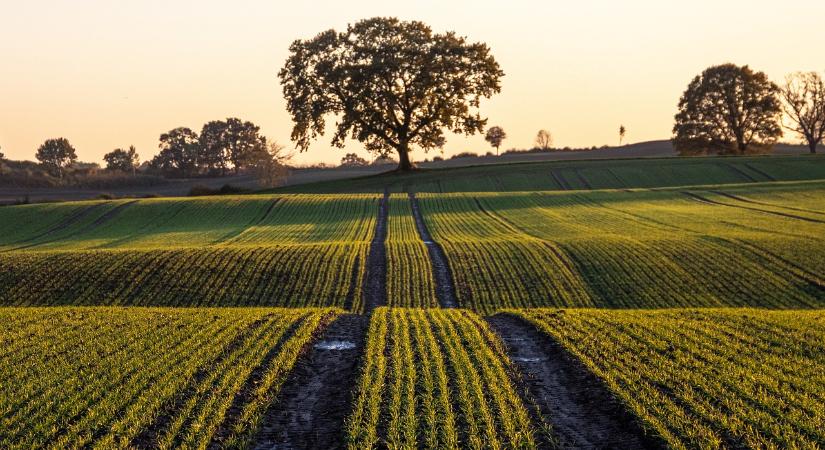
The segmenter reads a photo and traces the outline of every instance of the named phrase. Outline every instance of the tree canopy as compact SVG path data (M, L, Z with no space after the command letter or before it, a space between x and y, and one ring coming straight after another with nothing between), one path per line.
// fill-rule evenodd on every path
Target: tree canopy
M169 173L177 173L183 176L190 176L195 175L199 164L200 144L198 135L191 129L184 127L179 127L161 135L159 147L161 150L153 159L150 165L154 168Z
M553 141L552 135L548 130L542 129L538 131L535 141L537 147L543 150L548 150L552 147Z
M711 153L724 154L742 154L769 150L781 134L781 106L777 95L780 89L762 72L755 72L747 66L737 66L732 63L710 67L693 79L681 98L675 120L673 141L676 148L681 154Z
M498 156L499 149L507 135L503 128L499 126L491 126L487 131L485 136L485 140L492 146L496 149L496 153Z
M134 146L130 146L128 150L120 149L116 149L109 153L105 154L103 158L107 165L106 170L114 170L134 173L139 163L139 157Z
M434 34L429 26L419 21L403 21L393 18L372 18L355 23L342 32L328 30L309 40L297 40L290 47L290 55L279 74L288 110L294 122L292 137L301 151L307 150L312 140L325 133L327 115L337 116L332 145L342 148L347 137L361 141L369 151L385 156L394 151L398 153L400 170L410 170L413 166L408 153L413 145L427 150L444 146L444 129L461 134L481 133L487 121L477 112L481 98L488 98L500 91L500 78L504 75L485 43L471 43L452 32Z
M38 149L36 153L36 159L54 175L62 177L64 168L73 162L77 160L77 157L75 149L66 138L47 139Z

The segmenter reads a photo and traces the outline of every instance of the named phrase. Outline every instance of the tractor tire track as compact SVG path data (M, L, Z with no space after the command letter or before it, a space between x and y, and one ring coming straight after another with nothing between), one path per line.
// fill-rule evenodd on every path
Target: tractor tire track
M709 199L701 195L692 192L684 191L682 193L694 199L703 203L741 209L788 218L809 222L825 224L825 220L820 220L788 213L785 213L777 211L772 211L759 208L740 205L735 205L727 203Z
M257 449L333 449L345 447L344 434L346 416L350 413L353 392L363 352L369 316L353 314L346 314L339 317L322 332L322 338L313 341L313 345L298 361L282 387L278 396L265 415L258 432L250 448Z
M529 393L536 402L545 422L551 425L557 448L586 448L597 449L610 448L647 449L664 448L663 444L646 434L634 416L610 392L599 379L580 362L570 355L555 341L521 319L508 314L499 314L486 319L491 326L503 340L510 358L520 371Z
M370 313L375 308L387 304L386 282L387 278L387 263L385 242L387 234L389 207L389 190L385 189L383 196L379 201L379 209L373 237L370 247L365 266L366 271L363 283L362 296L363 307L366 313Z
M249 222L244 228L227 233L226 235L213 242L212 245L227 244L231 243L252 227L258 226L267 219L272 211L280 202L282 198L275 198L270 204L262 216Z
M804 213L819 215L825 215L825 212L793 207L789 206L779 205L753 200L725 192L716 190L713 190L712 193L745 203L782 209Z
M74 225L90 215L105 205L107 205L111 202L102 202L91 205L72 214L68 217L48 230L33 237L16 242L19 244L28 244L5 250L3 252L15 251L33 247L57 241L61 238L55 238L39 242L35 242L41 239L52 235L68 228ZM113 209L118 209L121 205ZM103 216L95 221L99 221Z
M456 292L453 275L446 255L440 245L433 240L427 229L420 211L419 205L414 193L408 193L408 195L417 230L420 238L424 243L429 253L432 270L436 284L436 292L441 308L457 308Z

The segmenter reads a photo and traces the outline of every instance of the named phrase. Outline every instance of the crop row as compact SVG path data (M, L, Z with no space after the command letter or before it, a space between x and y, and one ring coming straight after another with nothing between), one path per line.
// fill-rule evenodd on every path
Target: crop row
M128 447L201 448L217 443L226 448L245 445L303 349L318 327L339 313L335 310L200 309L196 310L85 308L24 309L1 308L0 318L4 324L0 337L5 352L0 357L0 374L4 386L0 393L0 446L4 448L124 448Z
M509 375L511 369L500 342L476 315L458 310L412 310L379 308L372 314L360 380L357 389L352 412L346 428L348 446L353 449L376 448L381 444L391 448L530 448L536 445L530 418Z
M818 448L825 440L825 315L821 312L738 310L599 311L595 310L533 310L513 311L550 335L598 376L650 430L674 448Z
M365 260L368 244L315 244L254 248L225 248L139 251L12 252L0 255L0 304L25 306L38 305L244 306L342 306L351 301L354 310L359 310L363 275L355 259Z
M387 238L385 244L387 259L387 297L389 306L412 307L433 307L438 305L430 260L427 249L417 232L409 200L406 195L395 194L390 197Z
M29 250L144 249L161 249L210 246L266 246L298 243L343 242L370 242L376 212L377 195L287 196L257 196L175 199L149 199L126 201L68 203L56 205L24 205L0 209L0 250L24 249Z
M625 308L691 306L817 307L825 300L825 220L814 210L789 203L777 206L742 209L739 201L711 193L702 193L715 201L722 197L730 205L702 202L677 191L634 191L628 192L419 195L428 227L447 253L455 278L461 304L486 313L504 307L558 306L571 307L595 306ZM807 188L825 195L825 187L813 185ZM785 186L774 187L781 192Z

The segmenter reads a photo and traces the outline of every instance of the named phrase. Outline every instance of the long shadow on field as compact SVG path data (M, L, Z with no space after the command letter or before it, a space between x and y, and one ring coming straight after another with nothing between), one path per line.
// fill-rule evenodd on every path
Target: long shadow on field
M559 447L601 449L614 448L637 449L655 449L664 447L659 441L645 434L633 416L615 399L601 382L577 360L566 352L560 345L527 322L508 314L499 314L486 319L506 345L509 357L520 369L531 395L536 401L546 422L551 424Z
M251 447L255 449L332 449L344 447L344 422L350 411L353 388L356 383L357 371L362 354L369 316L352 314L341 316L330 325L308 353L299 359L282 388L277 399L264 417L259 431Z

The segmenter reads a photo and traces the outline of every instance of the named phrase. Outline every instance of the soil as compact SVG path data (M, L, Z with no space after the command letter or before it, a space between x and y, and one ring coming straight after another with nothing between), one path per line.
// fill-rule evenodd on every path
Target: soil
M446 255L440 245L433 240L427 229L426 225L420 212L420 208L414 193L408 193L416 226L419 236L426 246L429 254L436 285L436 292L439 303L442 308L457 308L456 292L452 274Z
M654 438L646 436L636 420L596 377L579 361L570 355L554 340L523 320L508 314L499 314L486 319L506 345L509 356L519 369L528 391L537 404L545 422L551 424L557 447L564 448L612 449L616 448L639 449L663 448L662 444Z
M340 317L331 324L306 354L296 364L282 388L278 399L272 405L262 421L260 429L251 447L255 449L332 449L344 447L343 431L345 419L349 415L352 398L364 345L365 336L369 317L365 315L347 314Z
M366 262L366 271L363 283L362 296L365 312L368 313L377 307L387 305L386 282L387 264L385 243L387 235L387 227L389 208L389 193L387 189L379 202L379 210L374 235Z

